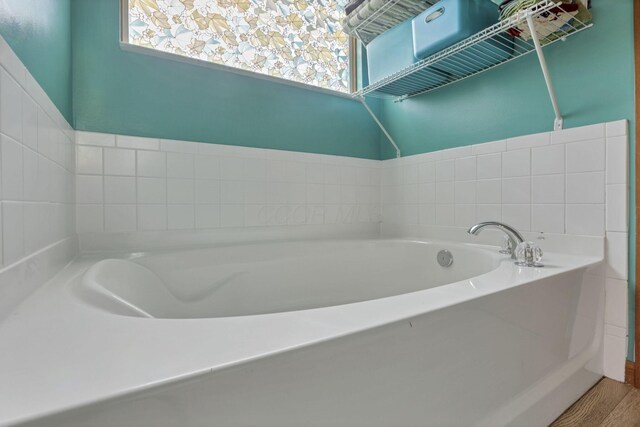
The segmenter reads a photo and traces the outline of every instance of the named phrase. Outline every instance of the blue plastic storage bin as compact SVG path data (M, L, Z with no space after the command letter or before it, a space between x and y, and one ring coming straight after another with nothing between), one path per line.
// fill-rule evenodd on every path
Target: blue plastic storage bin
M378 36L367 45L367 57L369 84L372 84L398 72L403 69L413 65L417 60L414 55L412 29L412 20L410 19L386 31ZM422 77L435 85L443 83L448 78L444 73L427 68L419 72ZM389 89L388 93L403 95L402 85L399 83L393 86L397 89Z
M498 7L489 0L441 0L412 20L414 54L416 58L423 59L444 49L498 22L499 18Z

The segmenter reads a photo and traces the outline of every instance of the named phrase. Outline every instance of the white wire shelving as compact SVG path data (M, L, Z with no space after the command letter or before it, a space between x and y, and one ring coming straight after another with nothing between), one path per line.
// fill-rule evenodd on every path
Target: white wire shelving
M421 60L410 66L358 90L352 95L362 102L386 135L400 158L400 151L396 143L366 104L365 96L391 98L397 102L447 86L514 60L532 52L536 51L555 115L553 129L558 130L563 128L563 120L557 100L542 48L558 41L564 41L569 37L591 27L593 24L582 21L576 17L568 18L547 19L551 10L563 4L553 0L544 0L462 41ZM513 34L520 35L513 38Z
M537 45L541 48L568 37L592 26L577 19L547 21L544 26L535 23L538 19L560 4L550 0L545 0L464 40L378 81L374 82L354 93L354 96L360 98L366 95L394 98L398 101L449 85L516 59L531 52L538 52ZM524 27L530 31L528 40L518 37L512 37L507 33L511 30Z

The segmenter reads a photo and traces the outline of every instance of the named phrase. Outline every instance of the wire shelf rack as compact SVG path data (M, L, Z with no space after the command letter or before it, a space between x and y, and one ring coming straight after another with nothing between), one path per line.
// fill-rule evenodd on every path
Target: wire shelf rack
M583 22L575 17L565 19L561 18L551 21L545 19L550 10L562 4L551 0L545 0L506 19L468 38L393 74L371 84L354 93L354 97L362 99L366 95L375 97L394 98L399 101L449 85L516 59L531 52L537 51L543 62L541 48L568 37L592 26L592 24ZM543 67L547 78L546 63ZM520 34L515 38L510 34Z

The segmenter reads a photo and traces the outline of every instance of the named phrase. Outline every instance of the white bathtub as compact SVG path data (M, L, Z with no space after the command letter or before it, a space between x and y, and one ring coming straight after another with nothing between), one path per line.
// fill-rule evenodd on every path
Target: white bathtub
M546 425L600 378L603 296L602 281L586 272L600 261L589 257L548 254L545 268L518 268L494 248L461 244L399 240L353 240L246 244L176 252L132 254L111 259L83 259L75 263L0 326L0 377L4 378L0 394L0 425L93 426L307 426ZM438 251L448 249L455 259L449 268L435 262Z

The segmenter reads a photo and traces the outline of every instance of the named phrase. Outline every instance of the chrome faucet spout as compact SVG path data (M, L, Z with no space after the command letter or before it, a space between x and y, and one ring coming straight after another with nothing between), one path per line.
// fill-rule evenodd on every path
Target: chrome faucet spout
M495 221L489 221L476 224L469 228L468 233L472 235L478 235L482 231L486 229L496 229L501 231L506 234L509 239L510 253L511 257L515 259L515 249L519 243L523 243L524 239L521 233L513 227L503 223Z

